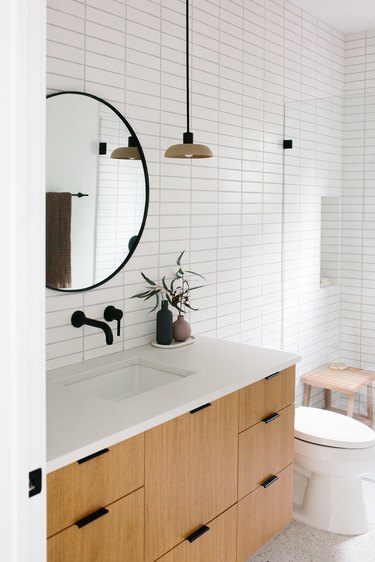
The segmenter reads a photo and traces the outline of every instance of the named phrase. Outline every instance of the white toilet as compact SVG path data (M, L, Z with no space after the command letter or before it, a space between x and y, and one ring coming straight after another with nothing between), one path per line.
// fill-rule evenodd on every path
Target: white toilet
M295 417L294 450L295 454L294 485L294 518L319 529L340 534L355 535L368 531L368 523L362 488L361 474L375 468L375 433L372 429L360 422L344 415L325 410L309 407L297 407Z

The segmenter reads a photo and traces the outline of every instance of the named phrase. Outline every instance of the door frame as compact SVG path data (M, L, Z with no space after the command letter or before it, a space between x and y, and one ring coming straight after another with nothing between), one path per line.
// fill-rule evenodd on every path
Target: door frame
M2 297L1 356L0 425L2 433L0 472L2 491L0 506L0 560L11 562L45 562L45 480L40 494L29 499L29 472L40 467L45 479L45 337L44 248L45 120L44 116L45 98L45 0L2 0L0 24L0 63L2 83L0 94L1 133L0 138L0 259L1 266L0 293Z

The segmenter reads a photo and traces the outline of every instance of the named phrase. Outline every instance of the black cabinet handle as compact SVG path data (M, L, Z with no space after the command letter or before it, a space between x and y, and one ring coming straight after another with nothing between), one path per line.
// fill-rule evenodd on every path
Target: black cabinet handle
M92 454L78 460L78 464L82 464L91 460L97 457L109 452L109 450L110 449L106 448L105 449L98 451Z
M79 528L81 528L85 526L103 516L110 512L105 508L100 508L100 509L85 517L75 523L75 525Z
M205 404L190 411L191 415L192 414L196 413L202 410L211 406L211 403L206 403L208 404Z
M280 413L273 413L263 419L261 420L266 424L267 424L271 422L280 417Z
M187 540L191 543L198 539L201 536L210 530L210 529L208 526L204 525L203 526L186 538L186 540Z
M272 484L278 480L279 480L279 477L274 475L264 481L261 485L263 488L267 488L268 487Z
M265 380L269 380L279 375L280 375L281 372L279 371L277 372L276 372L266 377L265 376Z

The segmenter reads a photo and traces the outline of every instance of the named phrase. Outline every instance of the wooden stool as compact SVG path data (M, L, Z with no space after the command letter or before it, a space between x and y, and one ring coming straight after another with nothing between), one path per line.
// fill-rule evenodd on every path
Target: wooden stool
M332 408L331 402L332 390L347 395L347 415L353 418L354 402L355 394L360 387L367 386L367 416L357 415L354 416L367 424L372 426L373 420L372 389L372 381L375 377L375 372L367 371L349 367L342 371L330 369L327 365L313 371L301 377L301 382L305 383L304 405L309 407L311 396L311 392L312 386L323 388L325 392L325 409L331 410L341 413L345 413L343 409Z

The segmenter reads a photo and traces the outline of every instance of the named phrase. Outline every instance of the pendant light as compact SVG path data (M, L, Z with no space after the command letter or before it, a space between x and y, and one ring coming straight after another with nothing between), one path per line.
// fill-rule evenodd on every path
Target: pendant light
M110 157L116 159L141 160L139 151L134 139L131 135L128 139L128 147L118 147L112 152Z
M193 134L190 130L190 112L189 91L190 87L189 82L189 0L186 0L186 106L187 130L183 135L183 143L170 146L165 152L165 157L170 158L207 158L212 157L212 153L209 147L201 144L195 144L193 140Z

